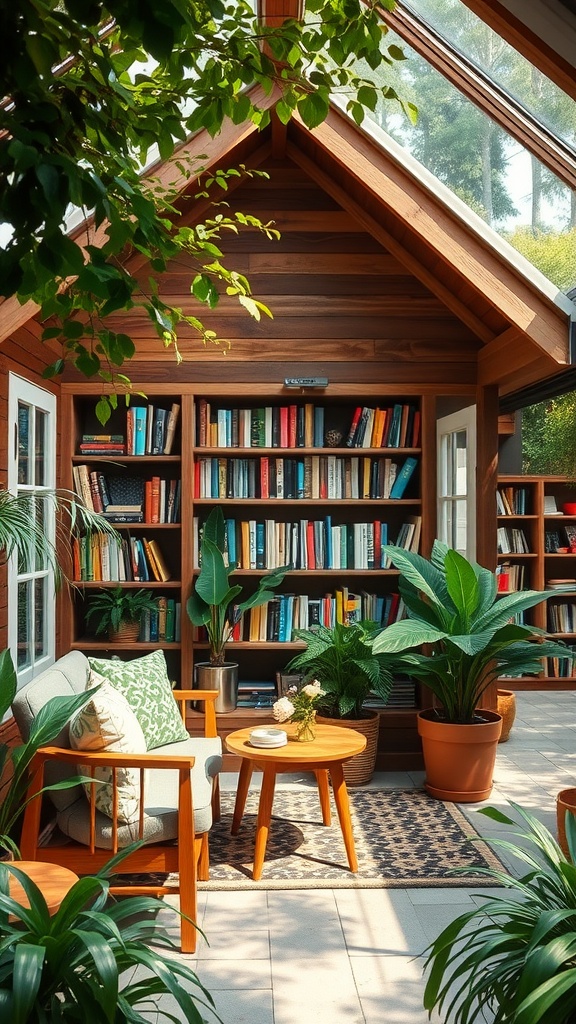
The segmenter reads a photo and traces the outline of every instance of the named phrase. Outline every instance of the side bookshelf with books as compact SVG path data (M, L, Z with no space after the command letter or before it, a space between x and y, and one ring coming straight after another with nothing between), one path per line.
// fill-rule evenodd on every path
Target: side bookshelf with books
M501 476L498 481L497 503L498 521L498 587L503 590L525 589L546 590L551 594L548 600L530 611L531 622L562 640L570 647L576 646L576 484L560 476L527 476ZM506 685L518 688L553 688L576 687L576 670L569 661L560 658L544 661L540 676L506 680ZM501 585L500 581L507 578L509 583Z
M62 452L62 485L79 494L85 504L104 515L117 531L118 542L111 535L96 533L76 539L72 548L71 577L75 584L72 594L72 614L62 616L61 641L66 649L79 649L87 653L130 658L154 650L160 643L164 650L171 679L182 679L182 594L183 562L181 421L183 398L169 389L158 392L151 387L145 396L134 395L127 406L121 397L106 426L100 425L95 412L101 387L85 385L77 391L64 387L62 436L69 445L67 457ZM92 598L103 588L119 587L128 590L145 590L154 604L142 613L137 641L110 641L105 634L97 634L95 616L85 619Z

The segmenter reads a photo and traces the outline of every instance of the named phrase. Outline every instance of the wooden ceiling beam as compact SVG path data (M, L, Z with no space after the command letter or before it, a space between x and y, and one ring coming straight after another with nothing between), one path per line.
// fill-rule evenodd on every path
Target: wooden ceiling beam
M349 189L357 194L364 189L377 199L382 211L382 221L376 221L391 239L396 239L415 260L411 267L418 277L440 296L441 280L433 288L429 274L423 276L422 269L430 259L444 265L476 295L479 303L488 303L546 354L562 366L568 362L568 315L543 296L495 250L427 189L398 161L361 133L337 111L331 110L326 121L310 133L295 116L288 135L296 143L287 150L296 163L308 156L307 170L317 182L322 171L322 186L339 200L345 209L350 207ZM494 337L493 331L487 336L485 326L479 336L488 341ZM457 297L442 298L452 310ZM466 307L466 296L460 295L461 306ZM397 247L389 250L398 255ZM443 276L435 271L436 279Z

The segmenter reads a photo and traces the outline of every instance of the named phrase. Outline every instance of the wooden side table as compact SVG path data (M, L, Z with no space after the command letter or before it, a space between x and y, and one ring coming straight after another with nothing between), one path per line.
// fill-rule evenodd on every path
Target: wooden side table
M72 887L78 880L78 876L68 868L53 864L34 861L13 861L12 865L27 875L40 889L46 901L50 915L56 914L64 898ZM10 871L9 886L9 895L25 908L29 907L29 901L21 883L14 874Z
M288 734L288 744L278 748L258 748L250 744L251 727L231 733L225 739L226 749L242 758L231 833L236 834L240 828L251 778L254 766L264 772L259 804L252 879L257 880L261 877L270 825L276 777L278 773L312 771L316 775L324 825L330 825L330 812L328 776L331 780L340 825L346 850L350 871L357 872L358 866L351 824L348 795L343 773L343 763L364 750L367 738L352 729L326 725L316 725L316 739L306 743L295 740L295 725L289 723L283 727Z

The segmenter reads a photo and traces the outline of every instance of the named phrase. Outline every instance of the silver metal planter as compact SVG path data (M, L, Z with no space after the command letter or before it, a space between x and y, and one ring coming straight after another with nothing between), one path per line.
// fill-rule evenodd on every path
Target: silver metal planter
M195 687L204 690L220 690L215 703L216 713L227 713L233 711L237 706L238 674L238 665L234 663L226 663L221 666L215 666L208 663L196 663L195 668Z

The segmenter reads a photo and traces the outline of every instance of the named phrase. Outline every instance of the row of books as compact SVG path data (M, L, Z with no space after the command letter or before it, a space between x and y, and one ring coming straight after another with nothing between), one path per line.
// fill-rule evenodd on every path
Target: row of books
M160 455L171 455L180 414L180 403L173 402L170 409L151 404L143 405L130 404L126 411L126 423L125 434L101 434L89 433L83 434L79 448L82 455L135 455L139 456Z
M497 514L502 515L521 515L528 514L529 510L528 503L528 489L525 487L507 486L499 486L496 492Z
M167 643L180 642L181 636L181 603L170 597L160 596L155 601L156 609L144 610L141 615L139 637L139 641L152 643L162 641Z
M546 659L546 667L548 676L556 678L576 678L576 657L574 660L570 657L564 658L550 658Z
M100 581L105 582L152 581L165 582L170 579L171 575L157 541L153 539L124 537L120 541L108 534L95 533L74 538L72 543L73 561L73 579L78 582Z
M346 447L366 447L370 448L387 447L391 448L418 447L420 440L420 411L414 405L397 403L386 408L356 407L345 442Z
M557 633L576 633L576 603L554 603L548 602L547 606L548 620L548 628L550 632Z
M513 553L529 553L530 549L523 529L514 528L500 527L497 530L497 535L498 553L504 554Z
M238 689L237 705L241 707L264 708L270 708L277 699L279 695L276 683L272 681L248 680L239 680Z
M91 468L85 464L73 465L74 488L86 506L102 514L113 523L137 523L166 524L180 521L181 479L166 479L159 476L153 476L147 479L136 477L112 476Z
M384 627L405 617L405 606L398 593L380 595L364 593L356 594L343 587L336 590L334 594L318 599L302 594L282 594L262 605L248 610L241 615L234 604L230 610L230 620L233 624L230 642L270 642L289 643L294 641L294 629L313 629L320 624L332 627L337 622L348 624L368 618ZM207 642L204 627L194 627L193 640L198 643Z
M525 585L525 569L524 565L505 562L498 566L496 570L497 589L499 593L509 593L518 591L524 589Z
M329 514L320 520L303 519L293 522L287 522L268 519L264 521L225 519L224 557L228 565L235 564L238 568L271 570L286 565L298 570L347 569L373 570L391 568L384 550L386 544L391 543L409 550L418 551L421 531L421 516L411 516L400 527L397 534L391 532L388 522L379 520L357 523L333 524ZM199 558L203 528L196 516L193 523L193 556L195 568L199 568Z
M196 460L194 470L194 498L229 499L352 499L393 500L402 498L419 461L410 455L401 465L390 458L370 457L309 456L304 458L273 457L263 456L259 458L225 458L209 457Z
M197 404L196 444L200 447L245 448L257 447L266 448L320 448L334 445L334 433L338 444L349 447L380 448L417 447L420 442L421 411L414 405L397 403L384 408L357 407L343 432L326 429L327 416L325 407L307 403L251 408L213 408L207 399L200 398Z

